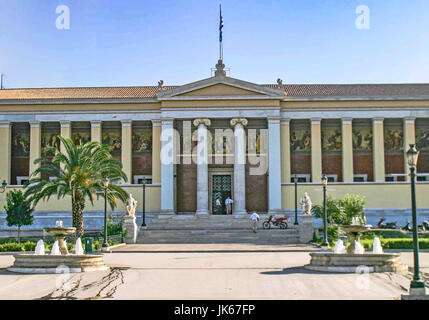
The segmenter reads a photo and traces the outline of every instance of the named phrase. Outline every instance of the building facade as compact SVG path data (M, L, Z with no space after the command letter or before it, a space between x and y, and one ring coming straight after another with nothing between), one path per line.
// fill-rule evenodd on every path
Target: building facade
M429 210L429 89L429 84L306 85L270 84L262 85L227 77L225 73L223 63L219 60L215 76L180 86L159 86L87 88L0 89L0 182L4 180L8 185L5 189L21 188L36 167L34 160L42 156L47 145L62 148L58 136L70 138L76 141L96 141L110 145L112 156L120 160L129 179L123 186L139 201L138 214L142 213L143 179L147 180L145 206L147 214L225 214L224 200L229 196L234 200L233 214L238 215L251 211L291 214L295 208L294 185L295 178L299 183L299 196L308 191L315 204L322 200L321 178L324 173L329 177L328 193L337 199L348 193L358 193L366 197L367 214L404 214L410 206L408 171L405 153L413 142L421 152L417 169L418 177L417 192L419 209L423 217ZM36 217L42 225L62 217L68 217L71 211L69 198L39 203L36 209ZM98 225L95 221L102 211L102 199L94 207L87 205L87 222L89 227ZM0 197L1 209L5 203L5 192ZM222 208L215 206L217 198L221 200ZM0 222L4 230L4 210ZM125 209L122 205L115 212L120 213Z

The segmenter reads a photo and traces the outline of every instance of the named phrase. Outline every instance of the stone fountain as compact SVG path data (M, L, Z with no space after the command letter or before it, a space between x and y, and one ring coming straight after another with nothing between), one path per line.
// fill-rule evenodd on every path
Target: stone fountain
M46 254L43 240L39 240L34 253L14 254L15 262L8 270L13 272L22 273L62 273L66 270L71 273L95 271L100 271L109 269L104 263L103 254L84 254L80 238L76 240L76 249L74 254L69 253L65 241L65 236L75 234L76 228L63 227L62 222L57 220L56 227L47 228L43 229L54 236L55 242L50 254Z
M408 272L408 266L402 263L399 253L384 253L381 247L381 244L378 238L374 238L373 252L366 252L360 242L360 238L362 234L370 229L370 225L361 224L357 219L353 219L351 225L343 225L339 228L347 235L349 246L345 248L342 240L338 240L333 251L323 251L310 253L311 259L310 264L303 267L306 269L325 272L336 272L353 273L365 271L370 272L389 272L404 273Z

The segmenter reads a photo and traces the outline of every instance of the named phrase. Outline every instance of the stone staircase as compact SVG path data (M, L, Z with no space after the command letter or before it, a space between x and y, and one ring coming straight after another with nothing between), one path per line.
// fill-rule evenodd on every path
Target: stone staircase
M299 243L299 236L298 229L293 225L293 221L288 221L288 229L282 230L278 228L274 228L267 230L262 230L262 223L269 215L260 215L259 229L256 234L251 231L251 221L249 216L219 215L200 216L192 215L160 215L153 216L148 222L146 230L139 231L137 243L148 244L165 244L170 243L174 244L183 243L210 243L214 244L233 243L242 243L268 245L295 244Z

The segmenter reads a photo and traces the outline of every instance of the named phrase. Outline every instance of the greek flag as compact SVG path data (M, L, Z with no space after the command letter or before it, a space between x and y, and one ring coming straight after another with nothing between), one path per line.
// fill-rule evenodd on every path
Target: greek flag
M220 8L220 16L219 31L220 32L219 35L219 41L222 42L222 30L224 25L223 23L223 19L221 11L221 5Z

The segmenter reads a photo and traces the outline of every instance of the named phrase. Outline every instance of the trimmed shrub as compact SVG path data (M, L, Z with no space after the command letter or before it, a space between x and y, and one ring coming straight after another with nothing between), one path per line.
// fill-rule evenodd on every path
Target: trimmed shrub
M407 238L392 238L390 239L381 239L380 238L383 249L413 249L413 239ZM422 249L429 249L429 239L419 239L419 248ZM367 239L365 240L361 240L361 244L367 249L372 249L373 244L373 240Z

